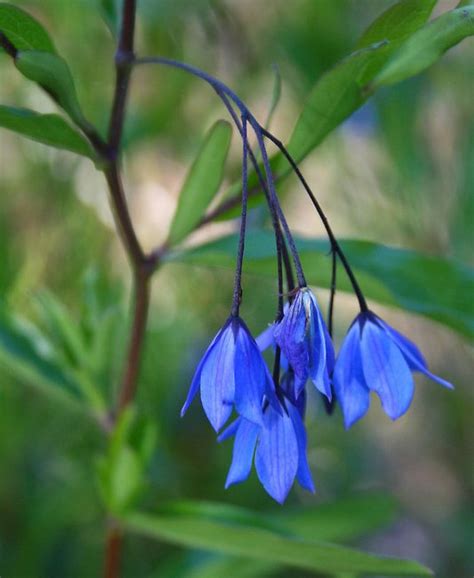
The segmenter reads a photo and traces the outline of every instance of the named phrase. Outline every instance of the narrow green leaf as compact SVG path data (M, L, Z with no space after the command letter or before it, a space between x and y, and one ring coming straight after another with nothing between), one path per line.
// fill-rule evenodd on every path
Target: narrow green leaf
M181 546L240 556L258 560L263 560L312 571L338 573L347 571L402 576L430 576L431 572L416 562L380 557L356 550L313 540L294 539L280 534L259 528L238 526L206 520L194 517L155 516L148 514L134 513L125 517L124 522L127 528L131 531Z
M400 82L421 72L433 64L450 48L465 38L474 35L474 6L465 5L465 6L448 12L426 25L410 38L406 42L392 57L377 76L371 85L371 89Z
M16 376L29 382L38 388L49 397L60 398L64 401L73 402L81 398L80 389L77 384L62 369L54 358L50 344L35 328L10 316L5 311L0 311L0 362L5 366Z
M368 27L361 36L357 43L356 48L360 49L385 40L389 42L393 45L399 46L418 29L425 24L431 13L437 1L438 0L402 0L390 7L373 22Z
M66 62L58 55L46 52L34 51L19 52L15 59L15 64L18 70L26 77L30 80L40 85L69 115L74 122L79 126L85 126L86 122L80 107L77 96L73 79L69 68Z
M325 139L327 135L364 104L369 96L366 86L379 71L398 47L410 36L426 23L437 0L403 0L390 8L372 23L362 36L355 51L318 79L297 121L287 147L294 158L300 162ZM290 172L288 165L281 155L275 155L272 160L272 166L275 176L279 179L286 177ZM238 215L238 210L232 208L221 214L221 220L232 218ZM256 174L252 172L249 176L249 189L259 186ZM226 193L226 197L236 196L239 189L239 183L235 183ZM259 194L251 197L251 206L255 206L263 202L263 194Z
M232 577L235 573L235 569L238 568L238 578L265 578L274 574L279 569L279 565L268 561L256 560L226 556L212 556L212 558L199 564L193 564L192 567L181 573L175 578L215 578ZM161 575L157 573L153 578L157 578Z
M282 83L281 74L278 66L275 64L273 65L274 81L272 93L272 96L269 109L266 120L264 126L268 129L270 128L272 120L277 108L281 98L282 90Z
M190 516L237 525L252 526L258 528L272 530L302 538L336 541L351 540L369 533L393 520L396 509L393 499L381 494L368 493L354 496L332 502L299 508L287 509L283 512L269 514L254 511L241 507L223 503L200 501L178 501L163 504L159 511L160 514Z
M0 30L14 46L18 51L29 50L41 51L55 53L54 45L47 32L40 23L23 10L10 4L4 3L0 3Z
M356 539L369 534L393 521L396 513L396 506L393 499L383 494L368 493L353 496L311 507L288 509L273 517L277 523L295 536L299 536L308 539L314 539L332 541L347 541Z
M417 313L437 321L467 336L474 336L474 303L472 299L474 288L474 273L462 264L443 258L428 256L409 250L390 247L366 241L346 240L341 243L367 297L383 304L396 306L413 313ZM168 260L189 262L215 267L234 268L237 236L231 235L186 251L169 254ZM329 256L329 246L326 240L300 238L297 242L306 274L310 283L326 288L330 286L331 261ZM274 276L275 263L273 234L266 231L250 231L247 238L245 268L248 273ZM351 292L351 287L342 271L338 278L338 289Z
M205 519L238 525L244 525L271 530L298 538L337 541L353 540L369 533L387 524L393 520L396 508L392 499L385 495L369 493L349 497L341 500L317 505L286 509L280 513L264 514L227 504L204 502L183 501L166 504L160 509L160 514L178 514L186 516L192 515ZM262 578L271 574L278 570L278 564L266 561L258 561L226 556L214 556L210 559L186 571L180 578L219 578L230 575L233 569L238 568L242 578Z
M224 175L224 170L232 135L232 128L228 122L220 120L216 122L210 130L189 172L181 191L178 206L170 230L168 241L171 246L180 242L194 229L218 191Z
M20 134L31 139L56 148L70 151L80 155L94 159L94 154L88 142L61 117L55 114L40 114L30 110L0 105L0 126Z
M362 36L357 46L358 50L348 57L322 77L315 85L297 122L289 142L288 148L295 158L302 159L312 150L335 128L363 104L369 96L363 89L400 45L426 22L435 4L435 0L403 0L390 8L373 23Z
M117 0L99 0L99 4L100 10L105 21L113 37L118 37L119 21L118 4Z

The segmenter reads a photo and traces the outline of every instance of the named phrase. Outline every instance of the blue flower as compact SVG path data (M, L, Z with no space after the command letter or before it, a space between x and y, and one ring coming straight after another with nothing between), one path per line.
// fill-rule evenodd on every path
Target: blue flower
M274 384L264 360L254 339L242 319L231 316L214 338L198 365L184 405L180 414L184 415L199 389L203 408L212 426L218 432L228 420L234 407L239 414L254 424L263 425L263 413L262 406L265 396L274 406L280 407L274 391Z
M454 388L450 383L432 374L428 369L426 361L416 345L392 328L372 312L361 312L353 323L343 343L336 362L333 379L336 398L340 403L344 417L345 427L348 428L368 411L370 399L370 391L374 391L378 394L384 410L390 418L397 419L408 410L414 394L414 383L412 372L421 372L431 379L450 389Z
M310 377L317 389L331 400L332 396L330 379L334 366L334 349L325 323L319 310L316 298L310 290L306 287L299 290L283 319L275 329L275 339L295 374L295 397L297 397Z
M263 422L261 427L240 416L219 438L219 442L235 435L232 461L226 481L226 487L247 480L254 462L259 480L269 495L279 503L284 502L296 478L301 486L311 492L315 490L306 456L307 440L303 419L305 395L303 391L296 404L286 397L282 403L282 411L278 412L270 404L264 409Z

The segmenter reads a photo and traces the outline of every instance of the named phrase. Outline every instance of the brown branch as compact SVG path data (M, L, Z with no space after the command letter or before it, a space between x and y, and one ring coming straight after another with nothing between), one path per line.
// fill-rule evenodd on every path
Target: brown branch
M116 578L119 576L121 559L122 545L123 537L121 532L115 523L111 523L107 531L105 547L104 578Z
M137 388L141 357L144 341L149 307L150 279L149 263L138 240L129 212L118 165L132 65L134 57L134 43L136 12L136 0L123 0L121 29L115 58L116 70L116 81L107 142L107 156L104 171L109 188L111 203L118 231L133 270L133 317L122 379L116 409L111 417L113 424L127 406L133 401ZM109 529L106 538L105 553L104 578L118 578L120 574L120 566L123 538L122 530L114 523Z
M136 0L123 0L122 21L118 45L115 58L116 62L116 80L113 105L109 129L108 141L111 155L117 156L119 152L125 116L125 111L128 93L130 78L134 56L134 43L136 11Z
M133 318L124 373L117 406L117 416L121 413L133 399L135 395L138 383L138 376L140 365L140 361L144 340L150 300L150 271L143 268L136 273L134 284L134 305Z

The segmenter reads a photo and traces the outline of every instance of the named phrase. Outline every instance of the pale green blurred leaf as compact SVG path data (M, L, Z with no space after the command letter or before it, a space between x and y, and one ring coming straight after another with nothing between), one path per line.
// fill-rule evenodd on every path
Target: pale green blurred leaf
M155 448L156 436L156 428L154 424L143 419L139 420L134 410L129 407L122 413L109 441L107 453L98 460L97 469L99 485L103 499L108 511L116 515L121 515L135 505L145 486L145 472L152 454Z
M350 497L333 502L302 507L286 509L282 512L269 514L249 510L245 508L223 503L212 502L182 501L167 503L160 508L160 514L170 514L187 516L191 515L206 519L273 530L306 538L314 539L344 541L356 538L368 533L388 523L395 517L395 505L392 499L385 495L369 493Z
M88 142L61 117L55 114L40 114L30 110L0 105L0 126L47 145L60 149L68 150L77 154L94 159L94 154Z
M420 564L411 561L385 558L348 548L313 540L294 539L268 530L251 527L238 526L192 517L155 516L148 514L134 513L126 516L123 520L129 531L181 546L234 555L286 565L317 572L324 572L335 574L348 571L400 576L428 576L432 573Z
M198 564L194 564L187 570L179 574L179 578L216 578L231 577L238 567L238 578L264 578L272 575L279 569L279 565L271 562L224 556L226 557L219 556ZM151 578L159 578L159 571L158 573Z
M336 541L352 540L370 533L392 521L396 510L394 502L389 496L370 493L358 495L328 503L287 509L279 513L265 514L226 504L203 502L178 502L165 505L159 512L187 515L195 515L201 518L268 529L301 538ZM279 568L278 564L241 558L218 556L204 562L180 574L180 578L218 578L232 574L233 569L238 568L242 578L256 578L271 575Z
M400 82L421 72L433 64L450 48L465 38L474 34L474 6L465 5L465 6L448 12L426 25L410 38L406 42L390 59L371 84L371 89Z
M410 312L420 314L437 321L467 336L474 336L474 304L472 299L474 278L473 272L459 263L438 257L424 255L411 250L390 247L367 241L345 240L341 244L357 276L367 298L387 305L393 305ZM214 267L234 268L237 236L231 235L191 249L169 255L169 260L187 262ZM329 289L331 264L328 241L320 239L299 238L297 242L308 282ZM244 268L247 273L275 276L274 238L272 233L265 231L250 231L247 238ZM338 277L338 289L351 292L351 287L342 270Z
M301 160L325 138L327 134L347 118L364 103L368 96L363 90L366 83L370 81L394 51L405 39L413 34L426 22L435 4L435 0L403 0L390 8L377 19L362 36L357 46L358 50L352 54L318 80L296 124L288 145L288 149L296 159Z
M0 30L19 51L28 50L34 50L55 53L54 45L47 32L41 24L27 13L18 7L5 3L0 3Z
M175 245L184 239L200 221L209 205L217 193L222 182L224 174L224 170L232 135L232 127L228 122L220 120L216 122L210 130L188 174L180 194L177 209L172 222L168 239L169 245Z
M357 46L358 49L317 80L297 121L287 147L294 158L300 162L325 139L328 134L365 103L369 95L365 89L366 84L370 81L404 40L415 32L427 21L436 0L403 0L389 9L373 22L362 36ZM272 167L277 178L283 178L290 173L288 165L281 155L276 155L272 160ZM232 208L224 212L220 219L234 218L238 213L238 209ZM258 180L255 173L249 173L249 188L258 187ZM263 195L251 196L251 207L263 201ZM237 194L239 187L238 182L225 194L230 197Z
M36 51L20 51L15 59L15 64L17 68L25 77L41 86L53 99L61 107L65 110L73 121L79 126L85 126L86 122L80 107L77 96L73 78L66 62L58 55L46 52Z
M51 345L45 337L33 326L13 316L2 310L0 314L0 362L18 378L26 381L40 390L46 396L73 404L77 403L82 396L79 385L63 369L56 359Z

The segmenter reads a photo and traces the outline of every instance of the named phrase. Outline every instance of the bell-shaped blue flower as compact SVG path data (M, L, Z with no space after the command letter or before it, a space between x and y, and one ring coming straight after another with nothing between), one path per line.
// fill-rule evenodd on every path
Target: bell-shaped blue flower
M270 404L264 408L263 423L259 426L240 416L220 437L219 442L235 435L232 461L226 481L226 487L247 480L254 462L259 480L269 495L279 503L284 502L296 478L301 486L311 492L315 490L306 456L307 440L303 419L304 405L304 391L298 399L297 405L285 397L281 411L277 411Z
M262 404L265 396L276 408L279 403L275 395L273 381L257 344L242 319L231 316L214 338L198 365L184 405L180 415L184 415L199 389L200 390L202 406L211 424L216 431L220 430L231 415L233 408L251 423L263 425Z
M450 383L432 374L428 369L426 361L416 345L391 327L372 312L368 311L358 314L342 344L335 366L333 380L336 397L341 406L346 429L367 413L370 401L370 391L374 391L378 394L384 410L390 418L397 419L409 409L414 393L414 383L412 372L421 372L431 379L450 389L454 388Z
M334 366L334 351L331 339L314 295L307 287L300 289L281 321L275 329L275 339L281 350L294 372L295 378L295 397L299 396L309 377L318 390L331 400L332 396L330 379Z

